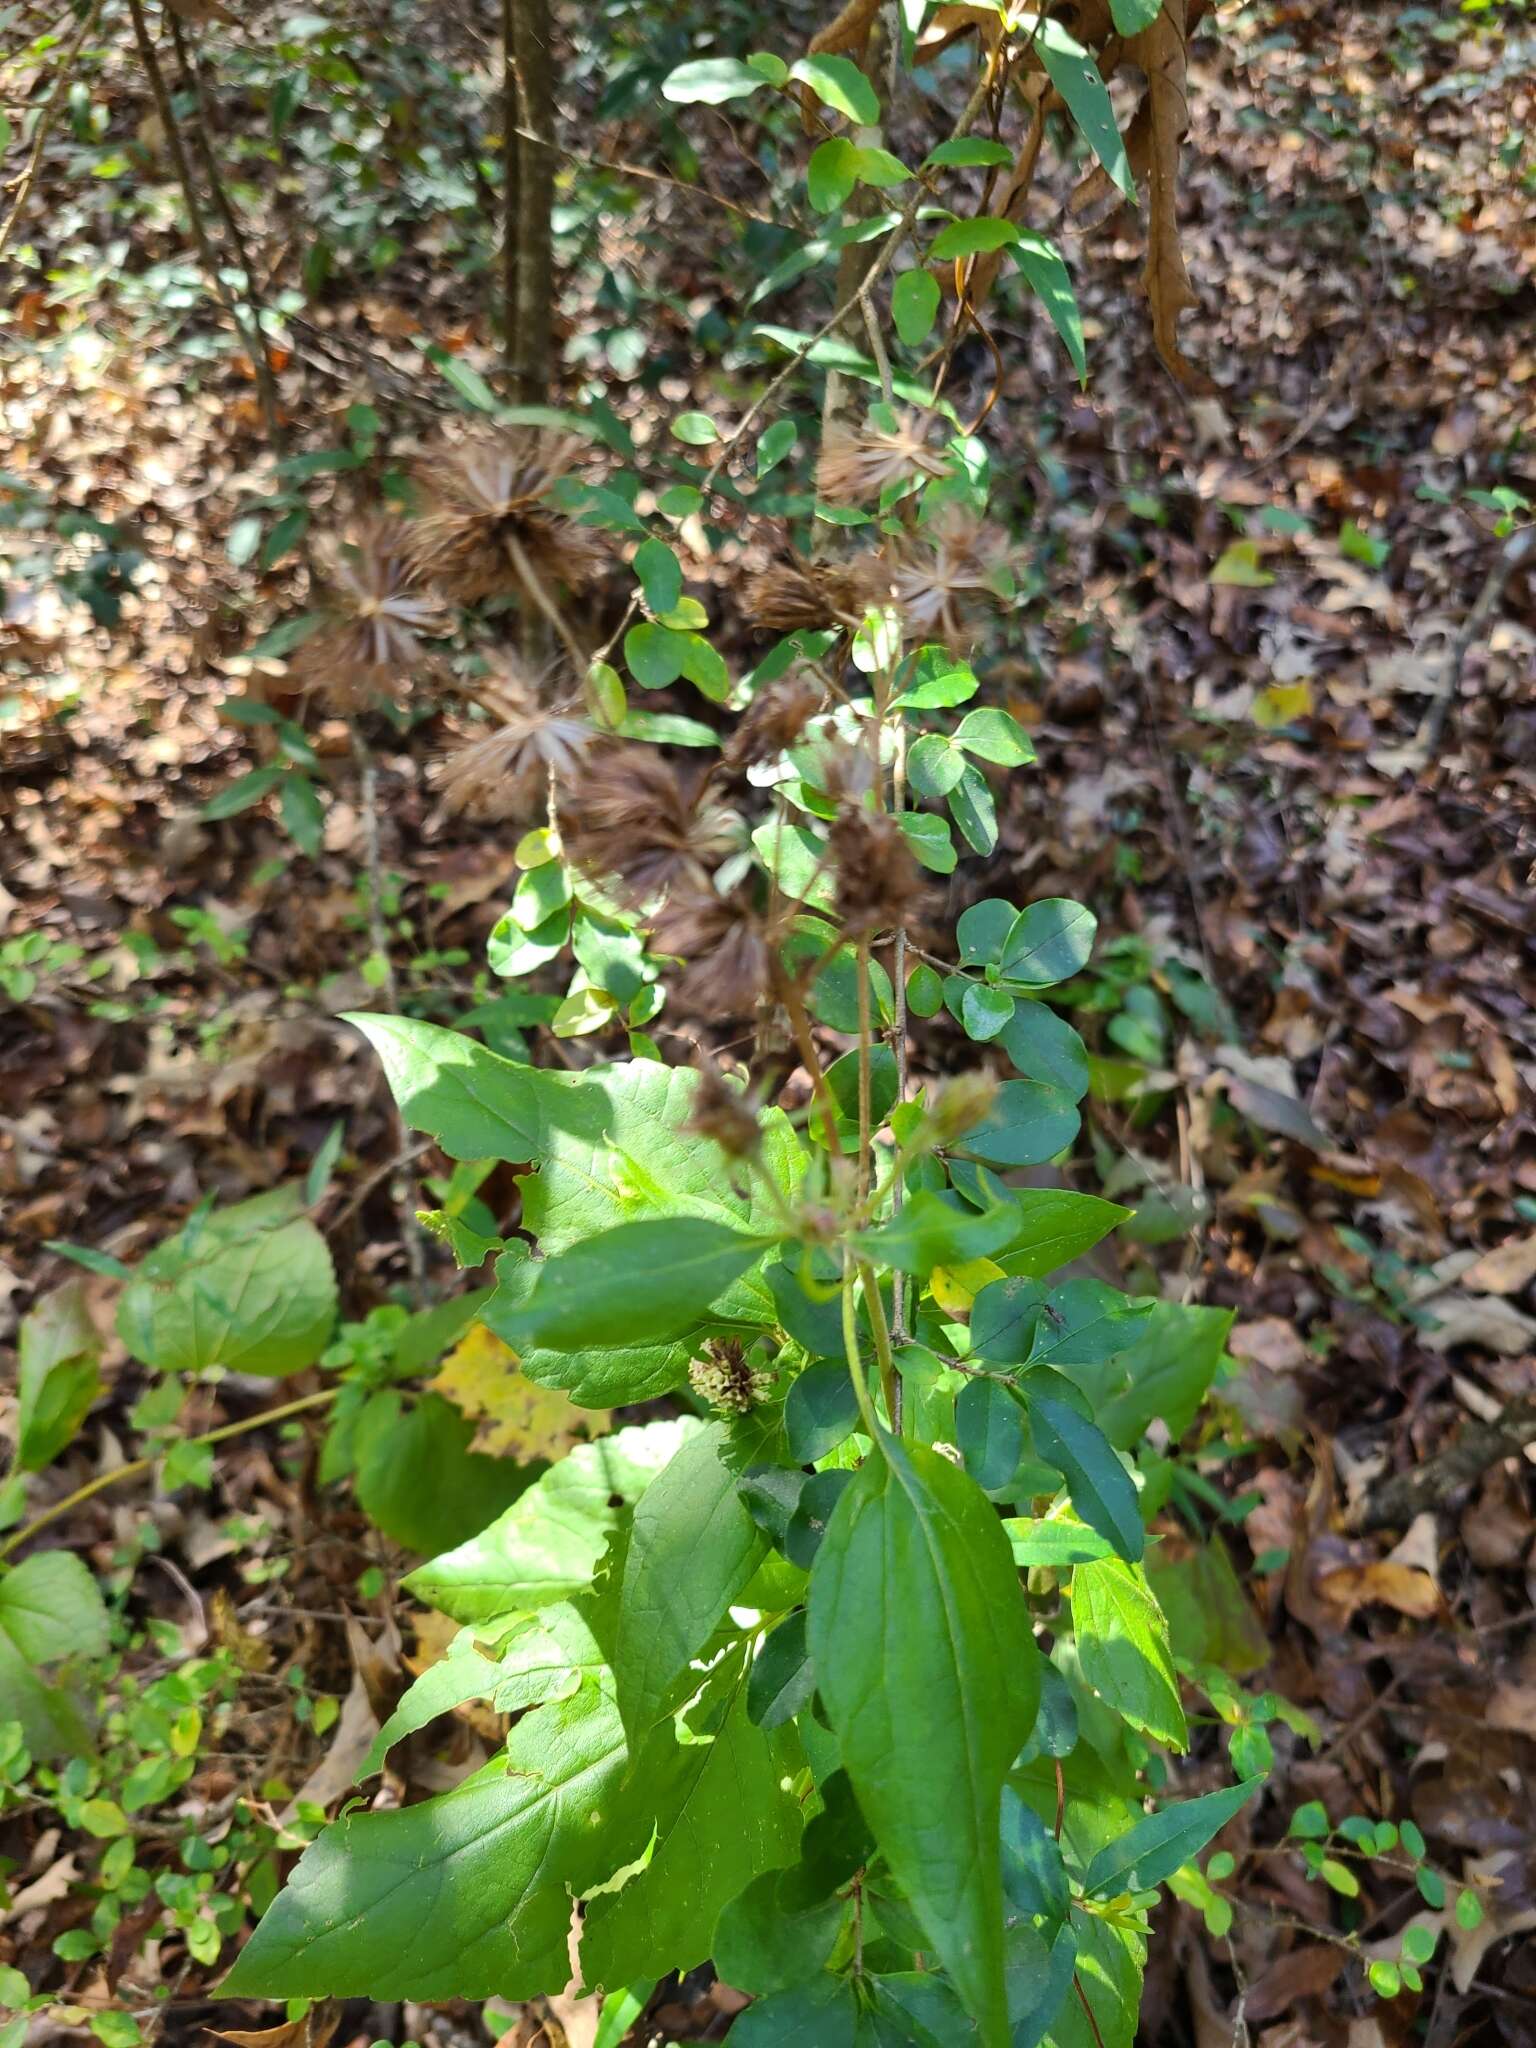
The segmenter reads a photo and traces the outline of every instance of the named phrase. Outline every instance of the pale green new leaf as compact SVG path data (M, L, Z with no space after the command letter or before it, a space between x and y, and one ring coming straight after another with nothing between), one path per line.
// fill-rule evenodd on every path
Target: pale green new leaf
M88 1568L72 1551L38 1551L0 1577L0 1720L20 1723L27 1746L35 1756L45 1758L80 1752L90 1735L77 1704L65 1689L45 1682L38 1670L74 1656L88 1657L104 1655L109 1643L108 1615L100 1592Z
M981 2048L1005 2048L1008 2041L999 1827L1002 1781L1033 1720L1039 1694L1039 1661L1006 1537L992 1508L973 1481L934 1451L883 1439L846 1488L816 1556L809 1601L809 1641L822 1697L862 1812L980 2030Z
M713 1423L691 1435L649 1487L635 1510L626 1554L611 1657L621 1711L632 1738L642 1736L664 1711L676 1682L712 1636L730 1604L752 1574L767 1549L767 1539L742 1504L734 1475L721 1460L728 1433L723 1423Z
M199 1219L155 1249L141 1264L118 1302L117 1329L132 1356L159 1371L195 1371L215 1364L253 1374L279 1376L295 1373L316 1362L331 1338L337 1311L337 1288L331 1256L322 1236L303 1213L299 1189L285 1185Z
M100 1388L100 1342L87 1309L83 1283L76 1277L38 1300L22 1321L19 1333L17 1439L16 1467L21 1471L41 1470L71 1442Z
M611 1532L699 1422L687 1416L628 1428L576 1449L554 1466L478 1536L413 1571L403 1583L416 1596L462 1623L478 1623L543 1607L587 1587Z
M638 1814L626 1824L616 1814L616 1798L628 1758L616 1707L596 1683L588 1681L570 1698L539 1709L514 1726L506 1753L445 1796L394 1812L351 1814L335 1824L308 1849L221 1988L226 1996L276 1999L331 1996L429 2000L533 1996L567 1981L571 1900L643 1850L646 1830Z
M1166 1623L1140 1565L1115 1557L1076 1567L1070 1588L1076 1650L1083 1677L1106 1703L1135 1726L1179 1751L1187 1747L1187 1728Z

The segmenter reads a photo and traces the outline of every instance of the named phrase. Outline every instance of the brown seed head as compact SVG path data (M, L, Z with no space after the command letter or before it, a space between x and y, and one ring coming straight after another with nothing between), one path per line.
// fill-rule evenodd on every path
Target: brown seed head
M917 874L908 845L894 816L846 805L831 828L830 848L837 875L835 911L846 933L855 938L903 924L917 890Z
M531 814L543 801L551 783L569 788L598 734L581 713L579 697L555 694L551 675L535 676L523 669L512 656L504 656L499 666L475 685L475 695L498 723L471 739L439 766L436 780L449 807L486 819L512 819Z
M593 583L607 563L607 553L596 534L553 509L546 501L551 487L574 469L587 450L579 437L521 426L480 432L460 442L442 445L417 466L416 477L427 507L411 529L412 556L420 573L436 581L455 602L469 604L512 591L531 597L530 578L536 579L546 594L559 587L581 590Z
M954 512L893 549L877 570L871 565L871 579L883 585L880 601L895 605L911 639L936 639L962 651L974 637L974 610L980 600L1002 603L997 586L1011 553L1005 535Z
M752 622L761 629L782 634L803 630L829 630L858 624L866 607L862 584L846 564L809 562L797 557L788 562L774 565L749 580L744 595L744 607Z
M431 659L418 636L440 633L445 626L437 602L414 584L405 529L395 521L377 520L358 534L322 551L324 599L322 624L295 652L288 668L294 681L345 715L387 698L398 698Z
M869 422L857 429L835 424L826 433L815 476L819 496L831 504L856 504L878 498L887 485L921 476L938 477L948 473L947 457L927 447L929 420L909 413L901 415L895 430L885 430Z
M674 890L653 925L653 946L684 961L686 969L678 993L685 1005L701 1015L716 1017L740 1016L754 1010L768 984L771 968L769 936L765 923L743 891L724 898L711 890Z
M723 761L727 770L736 774L757 763L774 759L799 739L808 722L822 707L824 693L820 683L804 672L781 679L752 701L723 750Z
M711 869L730 843L730 816L717 806L699 807L697 784L690 788L654 748L638 745L616 750L592 766L562 822L563 837L573 860L588 873L609 882L636 908L678 888L708 891Z

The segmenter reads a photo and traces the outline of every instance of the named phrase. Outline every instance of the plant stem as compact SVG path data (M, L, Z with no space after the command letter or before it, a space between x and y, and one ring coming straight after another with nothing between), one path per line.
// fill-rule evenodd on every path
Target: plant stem
M42 1529L90 1498L124 1480L148 1472L166 1453L158 1452L128 1462L87 1482L20 1528L0 1544L0 1560L12 1553ZM340 1391L340 1383L202 1434L178 1440L188 1446L214 1445L332 1402Z
M283 441L275 383L260 335L249 332L238 305L225 283L203 214L185 144L144 12L142 0L127 0L135 37L187 210L190 229L211 291L226 312L249 355L270 443L280 453Z
M558 608L549 595L520 542L509 533L504 541L510 563L530 598L554 629L572 660L578 682L586 673L589 659L571 632Z
M872 1138L872 1032L869 941L867 935L858 941L856 952L858 1036L858 1121L857 1200L862 1205L869 1190Z
M895 1371L888 1324L876 1274L868 1264L860 1262L858 1269L869 1313L882 1389L893 1431L900 1431L900 1381Z
M16 196L0 230L0 256L4 252L28 202L40 168L43 153L57 110L66 90L82 48L95 29L105 0L94 0L91 8L79 25L70 45L58 62L53 82L39 112L26 165L15 185Z
M845 1250L842 1289L842 1323L845 1351L861 1419L873 1444L879 1442L879 1423L873 1406L859 1349L854 1298L854 1288L857 1269L851 1253Z

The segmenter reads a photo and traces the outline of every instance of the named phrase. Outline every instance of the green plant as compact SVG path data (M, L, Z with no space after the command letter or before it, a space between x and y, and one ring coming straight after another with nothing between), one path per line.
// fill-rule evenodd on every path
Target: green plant
M825 439L818 494L826 521L876 543L851 563L807 556L748 596L759 622L793 629L736 685L669 540L636 513L632 482L578 483L508 436L506 461L547 480L495 536L503 579L580 654L528 549L580 568L552 519L639 538L623 661L642 691L685 682L737 716L716 769L688 780L621 738L703 744L715 734L636 717L606 648L585 669L586 709L516 707L496 748L508 797L549 809L518 850L525 879L491 950L498 972L521 981L573 947L580 972L549 1026L626 1033L628 1060L550 1073L420 1019L362 1016L405 1118L458 1160L520 1167L524 1237L496 1241L444 1215L443 1230L469 1264L497 1251L497 1286L479 1313L532 1379L591 1409L679 1395L695 1410L572 1449L487 1526L417 1569L407 1586L464 1627L451 1656L410 1689L367 1764L452 1702L482 1696L519 1715L503 1756L443 1800L342 1821L311 1849L228 1980L231 1995L531 1996L567 1981L571 1897L583 1898L579 1976L615 1995L707 1957L760 2000L736 2025L739 2040L854 2038L1129 2041L1155 1890L1240 1810L1260 1779L1147 1812L1143 1774L1188 1740L1172 1643L1146 1571L1145 1432L1155 1418L1181 1434L1218 1368L1228 1317L1056 1275L1128 1214L1095 1196L1007 1182L1071 1148L1089 1075L1082 1041L1040 998L1087 966L1095 921L1080 904L985 898L961 916L951 958L909 945L919 877L998 846L995 772L1029 764L1032 748L960 653L981 602L1010 595L1008 551L985 533L986 451L961 431L941 451L897 409L876 327L872 357L826 357L884 387L864 426ZM668 95L717 101L795 83L864 131L880 118L869 80L845 57L688 64ZM660 1013L673 955L689 1010L778 1018L749 1086L715 1067L667 1067L637 1027ZM731 452L709 415L683 414L660 518L695 518ZM1064 277L1010 220L946 227L932 253L956 262L1013 246L1073 346ZM813 207L913 178L882 148L832 135L811 158ZM942 1012L1012 1068L913 1085L909 1025ZM466 594L494 581L487 528L449 504L430 531ZM1089 63L1057 81L1100 154L1114 157ZM918 270L897 279L897 336L918 348L935 313ZM967 137L980 92L936 170L994 160ZM917 204L883 221L887 264L914 228ZM773 426L757 444L763 470L789 445ZM795 1060L809 1093L773 1102ZM828 1059L815 1027L853 1042Z

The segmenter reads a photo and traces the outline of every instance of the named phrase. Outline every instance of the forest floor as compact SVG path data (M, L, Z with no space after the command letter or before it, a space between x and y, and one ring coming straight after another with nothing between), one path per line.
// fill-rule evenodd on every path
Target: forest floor
M1184 338L1213 388L1191 401L1157 368L1136 283L1143 253L1135 220L1064 238L1088 321L1091 380L1078 392L1045 322L1010 310L993 329L1009 368L989 430L1039 588L981 672L1034 736L1040 767L1013 775L989 884L1017 899L1068 893L1096 907L1102 945L1073 1017L1136 1095L1091 1104L1098 1185L1144 1210L1130 1278L1238 1310L1223 1426L1197 1461L1264 1636L1265 1682L1313 1716L1320 1739L1279 1749L1279 1797L1418 1824L1441 1865L1491 1885L1481 1928L1448 1927L1450 1962L1425 1995L1349 2004L1326 1901L1278 1862L1254 1865L1232 1941L1208 1941L1191 1906L1169 1904L1143 2035L1215 2048L1244 2024L1264 2048L1443 2048L1472 2039L1536 2048L1536 1471L1506 1442L1438 1491L1436 1459L1536 1398L1536 558L1496 532L1498 487L1536 499L1536 39L1529 30L1408 37L1394 9L1286 0L1198 43L1180 225L1199 304ZM260 572L233 531L265 456L254 387L200 306L165 324L114 299L105 270L83 299L30 272L0 383L3 469L129 535L144 559L112 625L52 581L10 582L0 653L0 1340L71 1269L57 1240L136 1261L214 1189L227 1200L302 1176L338 1118L345 1128L328 1233L354 1317L410 1281L392 1175L398 1125L341 1012L378 1001L366 872L377 833L397 1000L443 1016L481 999L484 944L514 880L511 837L446 814L429 777L449 729L440 710L368 724L379 789L367 804L341 720L308 719L328 800L318 851L300 852L264 804L210 822L204 804L267 755L222 707L247 692L282 698L282 664L248 649L294 603L295 571ZM300 1432L244 1436L216 1457L204 1487L104 1489L50 1532L108 1574L134 1559L137 1608L247 1667L224 1749L191 1788L208 1805L273 1776L335 1805L391 1643L432 1654L389 1585L401 1554L322 1489ZM446 402L416 344L492 363L474 286L438 283L430 216L392 269L296 323L280 386L296 447L334 447L348 405L376 407L406 447ZM711 291L718 216L658 187L650 228L695 243L639 320L670 365L661 392L621 381L614 401L632 423L693 394L681 305ZM13 1897L0 1911L0 1962L34 1959L80 1918L72 1838L24 1816L3 1823ZM32 1513L128 1456L145 1376L108 1337L109 1402L28 1497ZM481 2038L479 2017L347 2011L342 2036ZM659 1999L662 2034L721 2029L731 2001L701 1977ZM181 2020L218 2024L211 1969L174 1957ZM645 111L591 132L599 154L647 162ZM187 1422L206 1428L258 1404L232 1387L205 1389ZM1367 1918L1402 1922L1401 1886L1389 1870L1368 1880ZM112 120L131 135L146 115L125 72ZM101 1993L98 1962L63 1966L71 1998ZM572 334L595 312L578 281L565 309ZM990 361L979 349L956 388L984 392ZM136 230L167 263L176 238L150 221ZM328 1728L313 1696L362 1702ZM104 1318L113 1282L84 1278Z

